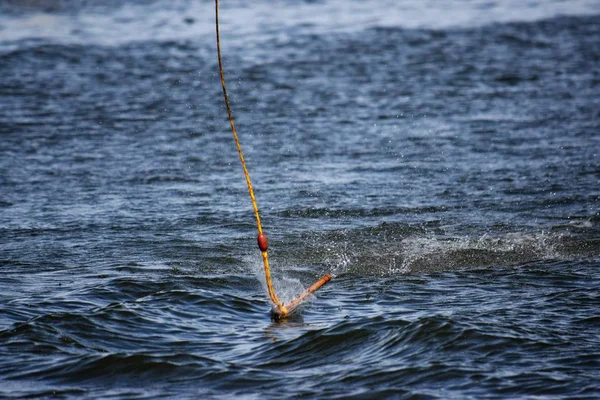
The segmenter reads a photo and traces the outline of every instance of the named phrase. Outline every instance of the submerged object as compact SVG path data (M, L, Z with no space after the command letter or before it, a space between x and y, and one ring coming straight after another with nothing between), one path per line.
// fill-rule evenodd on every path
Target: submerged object
M248 171L236 131L234 120L226 88L220 46L219 23L219 11L218 0L215 0L215 12L216 34L217 51L221 84L230 125L244 173L256 220L258 232L257 243L262 255L266 282L269 296L271 300L275 305L272 311L272 317L277 320L285 319L285 317L298 310L301 304L313 293L325 284L331 280L331 275L327 274L287 304L285 305L279 300L275 293L271 277L268 255L268 241L267 237L263 232L256 200Z

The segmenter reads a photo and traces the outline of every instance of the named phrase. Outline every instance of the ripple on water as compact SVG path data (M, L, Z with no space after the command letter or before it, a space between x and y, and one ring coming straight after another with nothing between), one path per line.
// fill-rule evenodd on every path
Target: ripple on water
M275 287L281 299L290 299L328 271L335 275L297 315L283 322L271 321L252 210L222 104L214 44L212 2L25 2L0 4L0 109L0 381L0 397L230 398L297 397L322 398L598 398L600 258L597 161L599 25L596 6L587 0L538 4L512 1L428 2L362 1L256 2L249 5L234 1L223 5L223 46L231 98L269 241Z

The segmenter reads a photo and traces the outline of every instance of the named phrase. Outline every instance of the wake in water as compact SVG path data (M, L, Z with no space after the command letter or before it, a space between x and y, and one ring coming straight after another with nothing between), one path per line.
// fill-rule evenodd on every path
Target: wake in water
M478 236L452 236L429 234L404 224L383 224L375 228L346 231L342 230L327 232L307 242L307 248L296 247L286 250L287 255L276 260L292 270L294 265L318 265L331 270L335 275L354 274L364 276L388 276L400 274L422 274L465 269L499 268L517 266L541 260L568 260L592 257L600 251L597 241L562 232L543 231L528 233L511 232L499 234L485 234Z

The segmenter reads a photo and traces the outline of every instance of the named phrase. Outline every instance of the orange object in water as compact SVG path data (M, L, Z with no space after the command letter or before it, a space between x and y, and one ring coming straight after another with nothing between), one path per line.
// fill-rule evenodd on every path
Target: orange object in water
M328 273L322 277L310 287L291 301L285 305L283 310L274 307L271 312L273 318L278 320L290 315L294 313L303 302L312 294L321 287L331 280L331 275Z
M261 251L265 251L265 253L268 249L268 240L265 234L259 233L257 239L258 246Z
M268 241L266 236L263 232L258 208L249 174L238 138L229 99L227 93L223 69L223 65L220 48L219 21L219 11L218 0L215 0L216 39L220 78L229 121L232 132L243 169L257 224L258 234L257 243L262 255L266 282L269 296L271 300L276 306L272 314L275 319L282 319L297 309L302 302L331 279L331 275L327 274L309 288L287 304L285 305L278 299L275 293L271 277L268 256Z

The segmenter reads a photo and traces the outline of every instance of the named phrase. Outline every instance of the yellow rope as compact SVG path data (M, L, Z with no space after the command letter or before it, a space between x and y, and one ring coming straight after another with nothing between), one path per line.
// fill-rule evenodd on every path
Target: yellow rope
M222 88L231 129L234 137L238 153L243 169L256 220L259 237L259 248L261 241L261 236L263 236L266 248L266 237L264 237L257 204L249 174L238 138L230 105L229 99L227 94L222 61L220 45L219 24L219 13L218 0L215 1L216 38L220 77ZM287 315L287 309L276 296L271 277L267 250L262 248L261 250L268 293L273 303L275 303L281 315Z

